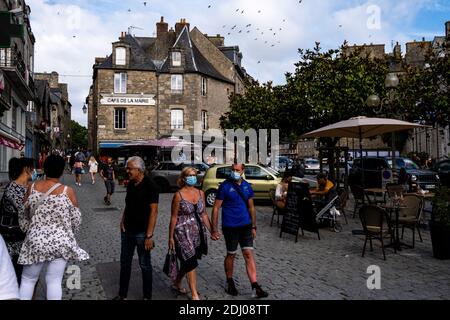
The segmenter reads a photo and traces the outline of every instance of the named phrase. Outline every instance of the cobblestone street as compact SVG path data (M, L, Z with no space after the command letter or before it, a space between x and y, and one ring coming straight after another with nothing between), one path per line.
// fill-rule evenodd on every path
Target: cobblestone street
M279 239L279 229L276 225L269 227L272 211L271 206L257 206L258 235L255 242L258 279L261 285L268 290L270 299L281 300L298 300L331 299L335 300L358 299L448 299L450 295L450 261L443 261L433 258L429 232L423 229L424 243L417 241L415 249L405 249L397 254L391 249L386 249L387 260L384 262L379 242L374 241L374 252L367 251L366 256L362 258L363 237L352 235L352 230L361 229L358 218L352 219L352 203L347 208L348 225L344 224L342 233L336 233L326 228L320 230L321 240L317 240L317 235L308 232L295 243L295 236L285 234ZM81 271L81 290L69 290L64 279L64 299L110 299L118 293L120 245L119 220L124 205L125 191L124 186L118 186L110 207L103 205L104 186L101 181L92 186L84 175L82 187L75 186L73 177L66 175L63 182L75 188L83 216L82 230L77 237L81 247L89 252L90 260L79 264ZM198 288L202 298L212 300L251 299L251 289L247 277L242 256L239 252L235 265L235 277L240 295L235 298L224 293L225 277L223 267L223 260L225 253L225 245L222 238L219 242L209 241L209 254L203 258L198 269ZM161 194L158 219L155 235L156 248L152 251L153 277L153 298L158 300L175 299L187 299L186 296L176 296L170 289L170 280L161 272L167 248L169 219L172 194ZM142 286L139 266L135 263L130 284L129 299L142 299ZM368 290L366 283L368 278L367 269L371 264L381 267L381 290ZM43 281L40 281L38 298L44 298ZM407 230L405 234L405 242L412 242L411 233Z

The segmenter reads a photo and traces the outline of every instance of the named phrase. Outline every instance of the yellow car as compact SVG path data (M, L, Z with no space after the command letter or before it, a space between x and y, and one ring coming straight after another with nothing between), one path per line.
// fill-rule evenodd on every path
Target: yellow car
M255 164L246 164L244 174L245 180L251 184L255 195L255 199L266 200L270 200L269 190L276 188L281 181L281 176L279 172L271 168ZM206 202L208 206L213 206L215 201L217 191L220 184L228 178L231 172L231 165L217 165L208 169L204 177L202 185L202 190L205 192Z

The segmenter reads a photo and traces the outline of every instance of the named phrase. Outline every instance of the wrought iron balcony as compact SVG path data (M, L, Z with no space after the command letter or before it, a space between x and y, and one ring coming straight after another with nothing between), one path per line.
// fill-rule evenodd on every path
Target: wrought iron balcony
M34 99L34 83L30 72L26 68L21 52L15 49L11 48L0 48L0 68L6 73L7 73L13 84L16 88L19 88L19 92L25 94L27 99L30 101Z

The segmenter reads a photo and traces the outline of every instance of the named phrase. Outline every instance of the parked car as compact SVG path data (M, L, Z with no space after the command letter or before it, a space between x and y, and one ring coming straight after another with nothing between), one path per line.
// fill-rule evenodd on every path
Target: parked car
M361 166L361 159L355 159L349 176L349 185L362 184L362 172L364 172L364 186L368 188L380 188L382 185L382 178L381 173L383 169L392 169L392 158L374 157L363 157L363 166ZM395 158L395 164L394 177L401 168L405 168L406 172L411 176L411 188L414 189L418 186L424 190L433 190L437 188L440 182L439 176L432 170L420 169L411 159L399 157L401 158Z
M283 172L287 169L290 170L293 168L294 162L293 160L285 156L279 156L278 159L278 165L276 166L275 164L271 164L270 167L277 171Z
M446 186L450 186L450 159L446 159L448 160L443 160L435 164L436 165L432 169L439 175L441 184Z
M156 168L150 172L150 176L154 181L160 188L161 192L169 192L172 188L178 188L177 181L183 169L187 167L193 167L197 169L198 173L198 182L196 187L200 188L204 176L209 167L206 163L183 163L178 165L172 162L168 161L164 161L159 164Z
M270 200L269 190L276 188L281 181L282 174L272 168L255 164L247 164L245 168L244 175L245 179L251 184L255 195L255 199L262 200ZM206 202L208 206L213 206L215 201L216 193L221 183L227 179L231 173L231 165L218 165L208 169L203 180L202 189L205 192ZM297 178L293 178L293 181L301 181Z
M314 174L319 172L320 170L320 161L316 159L308 158L309 159L305 159L304 162L305 172L308 174Z

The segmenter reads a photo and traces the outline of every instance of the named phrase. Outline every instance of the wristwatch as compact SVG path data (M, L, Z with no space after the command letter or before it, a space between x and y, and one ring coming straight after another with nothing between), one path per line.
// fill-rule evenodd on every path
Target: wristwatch
M144 238L147 239L152 239L153 238L153 234L149 235L148 235Z
M257 227L255 226L253 226L252 229L257 230Z

